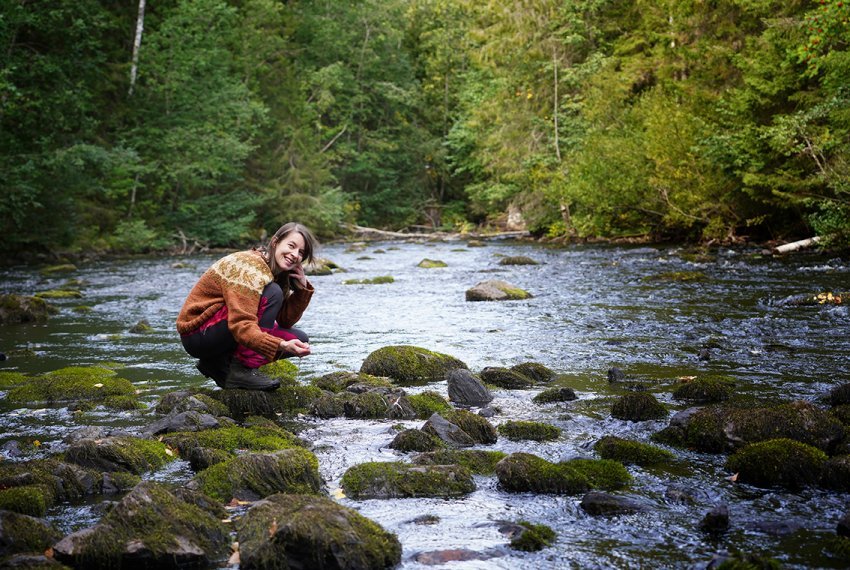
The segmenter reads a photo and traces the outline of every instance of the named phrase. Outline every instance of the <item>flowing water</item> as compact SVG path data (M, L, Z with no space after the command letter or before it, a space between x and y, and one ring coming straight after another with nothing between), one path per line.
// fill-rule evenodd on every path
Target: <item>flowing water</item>
M494 425L509 419L543 420L564 429L559 441L543 443L499 441L487 449L531 452L551 460L594 456L591 446L599 437L609 434L645 440L667 421L632 423L610 418L610 403L624 392L609 385L605 373L612 365L652 384L651 391L674 411L684 408L669 397L678 377L712 373L734 376L741 391L771 397L816 401L835 385L849 381L850 345L848 306L788 307L778 301L798 293L850 289L848 261L804 255L777 260L754 251L721 250L708 257L691 257L676 249L598 246L548 247L500 241L474 248L459 241L432 243L381 242L356 252L344 244L326 245L320 253L348 271L312 278L317 294L299 326L310 334L314 354L297 362L300 380L339 370L357 370L369 352L387 345L412 344L461 358L473 370L535 360L568 377L578 401L540 407L530 400L540 390L496 391ZM494 477L476 476L477 490L466 498L453 500L414 499L352 501L338 493L339 479L348 467L366 461L399 460L403 455L388 448L396 421L303 418L308 427L299 435L311 442L330 493L398 535L404 548L402 569L428 568L418 553L465 548L485 559L445 563L446 568L702 568L717 552L736 551L772 556L789 567L845 568L849 561L833 557L822 547L850 505L849 495L811 488L797 493L757 489L729 481L723 456L676 450L677 463L660 469L628 468L635 479L627 492L651 506L648 512L611 518L588 517L578 506L581 497L504 493ZM0 292L26 293L61 288L68 277L83 281L83 298L54 302L63 309L46 324L0 327L0 350L11 355L0 369L37 373L69 366L114 362L123 365L120 375L134 382L147 405L154 406L162 394L182 387L212 384L198 374L180 345L172 323L193 282L219 255L186 256L84 262L74 273L43 278L36 268L16 267L0 270ZM32 458L61 450L64 435L83 424L138 428L153 420L153 412L74 414L63 408L13 409L4 404L0 428L0 445L14 439ZM536 554L508 550L497 522L522 520L547 524L558 532L557 544ZM478 281L503 279L534 294L528 301L466 303L463 293ZM54 506L48 517L65 532L94 524L101 515L96 503ZM706 512L722 501L731 507L731 531L716 540L700 533L697 526ZM184 461L149 476L159 480L182 482L193 476ZM670 487L691 489L701 500L688 505L667 502L664 495ZM673 271L703 272L703 281L681 282L652 278ZM381 285L344 285L343 280L393 275L395 282ZM501 255L530 255L539 265L501 266ZM147 319L154 331L143 335L126 332L140 319ZM424 258L443 260L447 268L423 269L416 266ZM414 524L419 515L437 515L437 524ZM444 382L411 390L431 389L446 394ZM696 358L700 348L710 348L710 361ZM86 314L72 310L83 303L93 309ZM423 421L408 421L407 427L420 427Z

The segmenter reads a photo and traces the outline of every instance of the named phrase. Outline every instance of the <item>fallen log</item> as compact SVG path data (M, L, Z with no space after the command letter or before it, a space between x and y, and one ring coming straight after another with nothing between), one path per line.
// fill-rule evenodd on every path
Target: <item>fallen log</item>
M781 245L774 248L772 252L782 254L787 253L814 246L823 239L819 236L814 237L805 239Z
M411 232L382 230L375 228L359 226L354 224L345 224L344 228L351 232L363 236L373 236L379 238L402 238L409 239L428 238L461 239L462 237L483 238L492 238L523 237L531 234L527 231L511 231L487 233L472 232L464 234L453 232L436 231L430 232Z

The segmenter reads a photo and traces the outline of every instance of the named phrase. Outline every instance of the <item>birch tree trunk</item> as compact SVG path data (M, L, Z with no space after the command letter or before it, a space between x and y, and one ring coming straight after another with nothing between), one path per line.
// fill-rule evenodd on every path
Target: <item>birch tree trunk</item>
M128 96L132 96L137 75L139 54L143 31L146 0L139 0L139 7L137 19L136 30L133 47L132 62L130 74L130 80Z

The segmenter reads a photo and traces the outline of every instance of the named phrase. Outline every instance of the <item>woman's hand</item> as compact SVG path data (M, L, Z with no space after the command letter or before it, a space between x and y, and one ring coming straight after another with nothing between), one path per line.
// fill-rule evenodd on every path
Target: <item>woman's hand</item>
M303 265L299 263L293 267L289 273L289 277L295 281L299 284L300 288L304 289L308 289L308 282L304 272Z
M310 345L298 339L294 339L290 340L282 340L279 345L279 350L282 354L286 354L301 357L309 355L311 352Z

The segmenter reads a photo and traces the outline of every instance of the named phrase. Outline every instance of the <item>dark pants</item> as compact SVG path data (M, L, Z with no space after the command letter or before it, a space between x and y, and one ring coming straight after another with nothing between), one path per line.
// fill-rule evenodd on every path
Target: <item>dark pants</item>
M180 338L187 353L203 361L224 365L234 357L247 367L256 368L269 362L268 358L244 346L238 344L228 328L227 317L227 307L226 305L195 331ZM308 336L303 331L294 328L286 329L280 328L275 320L283 304L283 294L279 284L272 282L264 288L259 304L258 315L258 324L263 331L285 340L299 339L304 342L309 342ZM283 358L289 357L284 354Z

